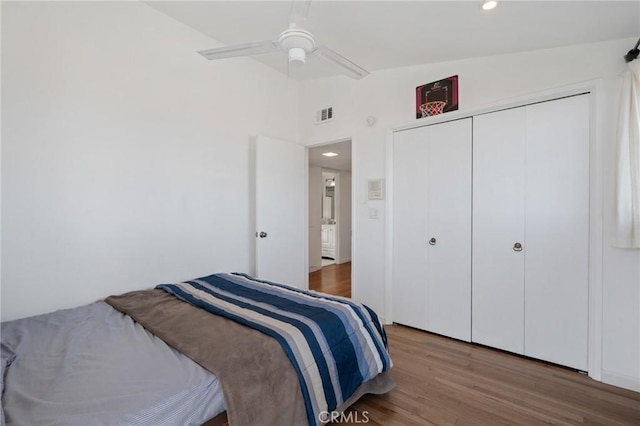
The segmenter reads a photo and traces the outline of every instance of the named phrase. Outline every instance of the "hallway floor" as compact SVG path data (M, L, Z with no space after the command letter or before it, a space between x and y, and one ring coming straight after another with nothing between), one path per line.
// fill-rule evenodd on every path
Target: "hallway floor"
M324 267L319 270L309 274L309 289L334 295L345 297L351 297L351 262L347 262L342 264L334 264Z

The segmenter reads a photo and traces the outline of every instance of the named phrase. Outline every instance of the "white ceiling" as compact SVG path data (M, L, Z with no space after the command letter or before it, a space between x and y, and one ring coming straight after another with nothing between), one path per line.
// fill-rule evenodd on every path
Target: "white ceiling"
M352 154L351 149L351 140L309 148L309 165L320 167L327 169L346 171L351 171ZM333 152L339 154L338 156L330 157L323 156L322 154L327 152Z
M640 36L640 1L533 1L503 0L494 11L482 11L482 1L333 1L315 0L310 3L308 18L302 25L313 33L318 44L328 46L369 71L531 50ZM274 39L288 26L291 1L237 1L148 1L150 6L226 45ZM290 70L290 77L298 79L309 79L340 74L317 58L309 58L305 67ZM255 56L257 60L286 74L287 62L285 53L277 53ZM213 40L210 47L220 47Z

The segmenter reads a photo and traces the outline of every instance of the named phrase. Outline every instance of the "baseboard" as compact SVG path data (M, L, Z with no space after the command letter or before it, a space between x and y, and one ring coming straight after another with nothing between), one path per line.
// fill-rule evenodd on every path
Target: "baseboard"
M349 262L351 262L351 258L350 257L348 258L341 259L336 262L337 264L341 264Z
M311 273L317 271L321 269L321 266L309 266L309 273Z
M608 384L616 386L638 392L640 392L640 377L635 377L603 370L602 373L602 382Z

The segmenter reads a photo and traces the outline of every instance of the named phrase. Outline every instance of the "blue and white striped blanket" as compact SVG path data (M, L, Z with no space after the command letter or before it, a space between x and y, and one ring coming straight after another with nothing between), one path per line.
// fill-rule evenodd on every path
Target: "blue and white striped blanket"
M333 411L349 398L359 386L392 366L388 351L386 334L376 314L366 306L344 298L331 296L255 279L245 274L235 273L231 274L217 274L178 284L164 284L156 286L195 306L253 328L276 339L292 363L299 379L309 424L314 425L320 423L320 413Z

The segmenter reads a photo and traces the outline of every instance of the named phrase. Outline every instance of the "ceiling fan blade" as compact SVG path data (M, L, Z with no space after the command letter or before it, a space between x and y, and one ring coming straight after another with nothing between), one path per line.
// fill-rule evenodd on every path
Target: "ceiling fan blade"
M291 8L290 12L289 25L290 28L297 28L304 27L308 17L311 0L292 0Z
M354 79L360 79L370 74L368 71L326 46L320 46L312 53L318 56L337 67L345 74Z
M207 59L211 60L243 56L249 56L273 52L279 50L279 46L277 42L269 40L269 41L254 42L228 46L199 51L197 52Z

